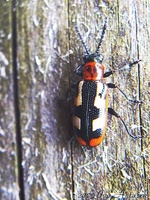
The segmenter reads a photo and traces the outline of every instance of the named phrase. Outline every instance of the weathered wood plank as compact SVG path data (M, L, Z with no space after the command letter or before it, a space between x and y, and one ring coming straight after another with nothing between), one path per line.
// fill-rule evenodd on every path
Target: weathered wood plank
M70 200L70 188L71 178L68 167L70 162L70 157L69 142L70 138L66 108L66 104L62 103L61 99L64 99L66 91L69 85L68 80L68 65L69 59L68 55L69 50L68 33L68 7L67 2L53 1L28 1L18 5L18 55L20 70L20 96L22 127L23 138L24 158L25 184L26 199L61 199L64 197Z
M11 25L11 2L2 0L0 3L0 199L5 200L18 200L18 192L19 190L17 180L17 166L16 151L15 127L14 104L13 86L12 65L12 61L11 38L11 32L12 34Z
M66 92L70 85L80 79L72 73L77 65L82 64L82 53L84 50L75 31L74 27L76 19L80 25L79 28L86 40L88 46L93 52L95 49L106 17L107 19L107 28L104 40L101 48L101 52L104 56L103 64L106 66L106 70L113 68L118 68L123 64L138 59L142 59L140 65L116 74L106 80L108 82L115 82L129 97L137 99L140 97L144 102L141 107L128 103L120 93L116 90L110 92L110 104L124 119L129 127L133 128L140 125L140 110L141 108L142 126L148 133L150 128L149 121L148 105L149 101L149 92L148 88L150 68L148 66L149 61L148 56L150 49L149 38L148 38L150 23L148 16L148 12L150 5L148 1L110 1L53 1L49 0L39 1L25 0L17 3L18 60L19 85L21 120L23 147L23 160L25 191L26 199L72 199L72 192L74 182L74 199L107 199L115 195L124 195L128 200L132 197L139 198L141 193L141 198L148 199L148 138L143 138L142 142L139 140L133 141L127 134L121 123L112 117L108 122L107 134L102 144L95 148L82 148L73 137L70 125L70 115L67 103L62 101L65 97ZM2 131L5 135L0 137L5 150L5 146L9 147L6 153L2 151L3 161L1 172L3 172L6 164L13 174L9 174L7 170L5 174L2 178L3 188L8 188L12 189L12 185L16 185L14 167L14 159L9 160L5 155L15 151L13 147L3 138L7 138L10 142L15 133L13 125L13 114L8 113L8 109L12 111L13 99L11 100L12 90L7 88L12 87L11 69L10 67L4 78L2 74L4 66L1 71L1 81L2 101L1 105ZM7 59L11 61L10 44L7 37L3 38L3 53ZM6 28L5 24L11 24L5 19L6 14L3 8L3 17L1 20L3 27L6 36L10 33L10 29ZM2 199L14 199L8 196L8 191L2 190ZM1 8L7 5L9 10L10 2L3 1ZM91 35L87 39L87 32ZM8 77L11 83L9 87ZM138 84L140 77L140 86ZM138 66L140 70L139 75ZM140 133L136 131L135 134Z
M105 38L102 45L101 52L105 58L103 62L107 69L112 67L117 68L122 67L118 64L124 64L137 59L143 59L139 66L140 70L140 78L138 72L138 66L126 71L114 75L111 79L107 79L108 82L112 81L117 84L120 88L124 90L127 95L132 98L138 99L139 97L138 91L140 86L140 98L145 101L144 93L148 97L148 78L146 74L150 70L147 66L148 60L148 55L145 51L149 48L149 44L145 44L145 41L149 39L147 34L149 21L146 15L145 11L149 5L148 2L139 3L135 1L131 3L131 1L118 1L100 2L96 4L96 2L87 1L85 2L70 3L70 13L71 14L70 20L76 19L81 23L87 26L80 26L83 36L86 36L87 28L91 35L89 39L87 39L87 44L89 48L94 49L99 36L100 29L102 28L106 16L108 23ZM143 152L148 153L148 138L144 138L141 144L140 140L133 141L127 134L121 123L112 117L107 130L107 135L101 146L93 149L81 148L81 153L79 150L79 146L75 144L73 147L74 151L73 150L75 189L76 199L80 199L84 198L91 199L92 194L95 198L98 194L100 199L105 199L118 194L124 194L127 199L139 195L141 191L144 191L141 196L146 199L148 198L148 190L147 186L148 180L148 165L145 158L143 158ZM139 119L139 108L142 109L141 118L142 116L143 127L149 133L149 122L145 104L140 108L137 105L129 104L119 92L115 90L116 91L110 91L110 104L124 119L131 129L137 126L140 126ZM72 66L76 64L77 58L81 56L82 49L81 44L77 45L78 39L74 39L74 33L72 30L71 37L72 45L77 53L74 55ZM139 86L138 84L138 77L141 81ZM139 135L139 129L134 133Z

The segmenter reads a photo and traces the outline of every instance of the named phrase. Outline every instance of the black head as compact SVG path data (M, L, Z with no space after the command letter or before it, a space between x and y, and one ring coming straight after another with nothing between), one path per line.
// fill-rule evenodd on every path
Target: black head
M93 53L95 54L85 54L83 57L84 62L87 63L85 62L90 62L95 61L99 63L102 63L103 59L103 55L101 54Z

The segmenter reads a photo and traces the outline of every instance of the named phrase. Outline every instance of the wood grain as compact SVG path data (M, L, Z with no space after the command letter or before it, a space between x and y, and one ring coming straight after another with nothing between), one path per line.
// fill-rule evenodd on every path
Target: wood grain
M150 72L149 63L150 41L149 43L150 21L149 16L150 4L148 0L142 1L135 0L119 1L57 1L48 0L40 1L24 0L16 3L17 23L17 54L19 97L19 103L22 139L23 163L25 200L72 199L108 199L112 197L121 197L143 199L150 198L148 185L149 167L149 138L148 134L150 129L149 118L150 81L149 76ZM126 132L121 122L113 117L109 116L106 136L101 145L95 148L81 147L74 138L71 128L71 112L68 103L64 100L68 89L72 84L80 79L74 73L74 68L83 63L82 56L85 51L75 31L75 23L77 23L89 49L94 52L97 46L105 19L107 19L107 30L101 48L100 53L104 55L105 72L111 69L118 69L125 65L139 59L143 60L139 64L129 69L121 71L106 79L106 83L112 82L116 84L131 98L144 101L142 105L133 104L128 102L117 89L110 90L109 97L109 106L113 107L122 117L130 129L134 130L134 135L143 134L143 139L133 140ZM11 1L1 0L0 5L0 41L1 45L0 54L0 118L0 141L1 147L0 182L1 188L0 199L18 199L18 170L16 160L16 139L14 108L14 99L12 73L12 62L11 35L12 31L11 16Z

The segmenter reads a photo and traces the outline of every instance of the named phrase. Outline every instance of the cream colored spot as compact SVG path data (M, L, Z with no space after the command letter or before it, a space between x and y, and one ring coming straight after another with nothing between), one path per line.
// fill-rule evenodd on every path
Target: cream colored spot
M100 82L98 82L97 85L96 94L94 104L95 107L100 108L105 106L105 102L104 95L105 95L107 91L107 87L104 87L103 89L103 84Z
M99 108L104 107L105 107L105 100L104 99L100 99L100 97L98 96L95 97L94 105L95 107L99 109Z
M81 119L76 116L73 117L73 123L75 127L76 125L76 129L77 127L80 131L81 127Z
M80 81L78 88L78 95L75 99L75 105L78 106L82 105L82 91L83 81Z
M106 113L103 113L102 116L101 116L98 118L93 120L92 125L92 131L94 131L101 128L103 130L106 123Z

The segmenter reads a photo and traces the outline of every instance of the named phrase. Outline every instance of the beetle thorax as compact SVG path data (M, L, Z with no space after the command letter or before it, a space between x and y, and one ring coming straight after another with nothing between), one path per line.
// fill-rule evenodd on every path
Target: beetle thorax
M103 79L104 71L104 66L101 64L97 62L93 61L89 62L88 62L84 64L83 71L83 79L87 81L92 81L101 80Z

